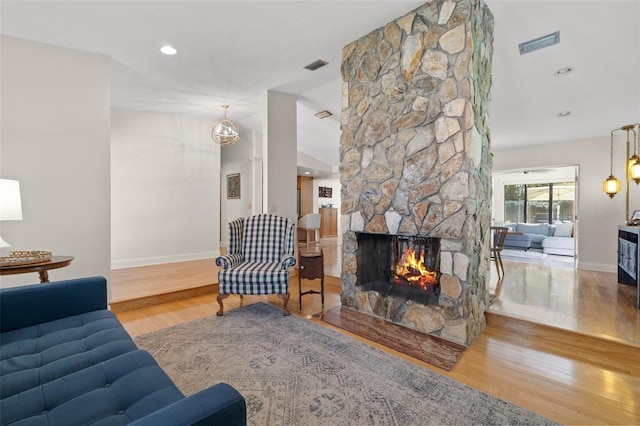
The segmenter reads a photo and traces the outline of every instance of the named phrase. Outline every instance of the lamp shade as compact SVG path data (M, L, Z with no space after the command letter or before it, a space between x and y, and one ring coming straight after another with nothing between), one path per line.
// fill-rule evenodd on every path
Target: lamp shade
M619 180L612 175L610 175L609 178L604 181L603 182L603 191L611 198L612 198L620 191L621 185Z
M0 179L0 220L22 220L21 200L19 182L15 180Z
M629 174L630 178L634 180L636 184L640 184L640 159L636 159L632 164L630 160Z

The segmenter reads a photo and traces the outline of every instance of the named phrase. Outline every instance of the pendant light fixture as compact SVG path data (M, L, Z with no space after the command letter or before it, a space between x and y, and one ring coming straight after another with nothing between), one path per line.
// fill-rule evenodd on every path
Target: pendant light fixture
M629 223L630 216L629 215L630 211L629 207L630 203L630 181L632 180L640 185L640 123L636 123L620 127L611 131L610 152L610 175L603 183L603 191L612 199L621 189L621 182L613 176L613 155L614 133L619 131L623 131L627 133L626 151L626 159L624 163L625 201L625 223ZM632 142L633 144L633 155L630 156ZM629 138L633 133L633 139Z
M627 144L630 144L629 137L630 132L634 132L634 137L632 142L634 147L634 152L633 156L629 158L628 163L628 170L630 179L633 179L636 184L640 184L640 157L638 157L637 152L639 148L639 140L640 126L639 124L637 133L633 128L633 126L626 126L622 129L627 131Z
M613 174L613 131L611 132L610 161L610 174L608 178L603 182L603 191L612 199L620 190L620 182Z
M224 112L224 117L213 125L211 133L212 139L218 144L222 146L228 146L232 145L239 140L239 131L237 125L231 120L227 119L226 112L230 105L222 105Z

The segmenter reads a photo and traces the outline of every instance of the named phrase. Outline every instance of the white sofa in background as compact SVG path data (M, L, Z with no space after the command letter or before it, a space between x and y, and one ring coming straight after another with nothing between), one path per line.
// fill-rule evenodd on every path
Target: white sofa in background
M547 254L551 254L569 256L574 256L574 246L575 242L573 237L561 237L551 236L546 238L542 242L543 252Z
M511 229L515 234L507 234L503 247L508 248L520 248L526 250L531 248L541 250L546 254L550 254L568 256L574 256L575 248L575 240L573 236L573 222L549 224L544 223L536 224L516 223L504 225Z

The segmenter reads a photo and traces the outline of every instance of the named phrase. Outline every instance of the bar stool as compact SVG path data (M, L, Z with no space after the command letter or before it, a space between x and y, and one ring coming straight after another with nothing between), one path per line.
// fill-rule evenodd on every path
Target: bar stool
M324 307L324 267L323 252L321 248L319 251L300 251L299 256L299 269L298 273L299 283L299 299L300 307L302 307L302 296L308 294L321 294L321 302ZM302 290L302 279L314 280L319 278L321 282L320 292L312 289L304 292Z
M298 228L306 230L306 238L307 250L312 243L311 238L311 234L313 234L313 244L318 245L319 243L319 233L321 218L321 214L315 214L311 213L306 215L299 219L298 224Z

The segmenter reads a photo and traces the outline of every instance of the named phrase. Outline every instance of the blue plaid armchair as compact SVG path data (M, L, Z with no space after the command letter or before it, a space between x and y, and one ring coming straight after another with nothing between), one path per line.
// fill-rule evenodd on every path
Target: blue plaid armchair
M216 264L222 268L219 272L219 290L217 298L220 308L216 315L223 316L223 304L222 300L231 294L248 295L255 295L276 294L283 299L283 312L285 316L290 314L287 307L290 295L288 290L289 276L289 268L294 266L296 262L294 255L294 223L291 219L269 214L260 214L246 218L239 218L229 223L229 246L227 254L216 259Z

